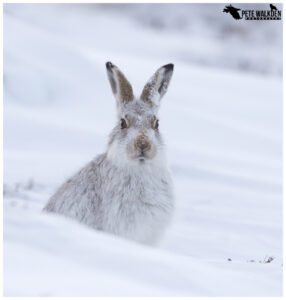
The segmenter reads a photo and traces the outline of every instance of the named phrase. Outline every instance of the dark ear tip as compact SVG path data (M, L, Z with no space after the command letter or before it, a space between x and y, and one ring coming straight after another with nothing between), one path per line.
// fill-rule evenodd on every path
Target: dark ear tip
M113 64L109 61L107 62L106 63L106 68L109 70L111 70L113 66Z
M170 64L165 65L162 67L166 69L166 71L173 71L174 67L174 64L170 63Z

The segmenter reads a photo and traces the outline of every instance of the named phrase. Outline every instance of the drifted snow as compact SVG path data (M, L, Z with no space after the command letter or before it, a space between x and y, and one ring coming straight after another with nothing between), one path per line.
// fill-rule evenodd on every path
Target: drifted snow
M282 296L282 78L197 66L184 62L174 48L184 46L189 37L177 36L173 31L158 32L137 24L131 19L100 9L83 10L78 7L51 6L42 4L36 8L31 5L5 5L4 24L4 296ZM104 151L109 133L115 123L115 100L110 89L105 68L105 61L111 61L119 67L133 85L135 93L140 94L145 83L158 67L171 62L175 64L174 74L168 92L162 100L160 112L160 128L167 144L170 164L174 175L177 203L177 215L159 248L146 247L92 230L66 218L42 214L41 208L60 184L96 155ZM270 257L275 259L266 264Z

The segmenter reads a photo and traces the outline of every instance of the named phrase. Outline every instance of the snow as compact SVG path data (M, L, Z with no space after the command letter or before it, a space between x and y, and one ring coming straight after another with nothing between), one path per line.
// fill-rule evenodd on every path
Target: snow
M4 296L282 296L282 79L275 70L280 66L275 46L267 48L267 58L276 57L271 68L263 76L255 66L251 72L241 71L234 60L232 67L221 65L216 53L223 54L224 40L202 37L195 47L189 37L187 29L180 34L167 26L164 30L157 30L134 20L133 12L137 16L141 10L130 10L130 14L100 6L28 4L4 4ZM90 229L71 220L41 212L42 207L60 184L96 155L104 151L109 133L115 122L115 101L110 88L105 69L105 61L112 61L123 71L138 95L147 80L159 66L169 63L175 63L174 76L160 108L160 128L168 148L169 159L175 182L177 209L174 221L161 244L155 248L144 246ZM181 57L181 49L190 54L192 47L203 49L213 61L201 64ZM191 22L200 21L199 6L194 5L196 18ZM253 64L258 61L255 53L244 51L253 58ZM281 40L280 30L273 29ZM253 35L259 31L254 26Z

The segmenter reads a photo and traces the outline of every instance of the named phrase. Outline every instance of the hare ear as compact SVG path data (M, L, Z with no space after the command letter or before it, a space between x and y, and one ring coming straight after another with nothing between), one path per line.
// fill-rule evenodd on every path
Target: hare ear
M112 91L118 102L119 103L123 103L128 102L133 100L134 98L132 87L131 85L117 66L113 65L110 61L106 63L107 72L110 83L112 90Z
M141 95L140 97L142 101L149 103L152 105L156 105L159 106L159 102L166 92L173 73L174 65L172 64L167 64L158 69L145 85Z

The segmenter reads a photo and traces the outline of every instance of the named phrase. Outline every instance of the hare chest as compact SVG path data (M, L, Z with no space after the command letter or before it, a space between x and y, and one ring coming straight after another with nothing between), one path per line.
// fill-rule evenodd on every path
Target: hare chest
M103 192L103 196L100 210L102 230L134 240L144 243L154 244L160 238L171 219L173 210L173 199L170 179L167 173L156 176L156 174L123 174L115 180L110 183Z

